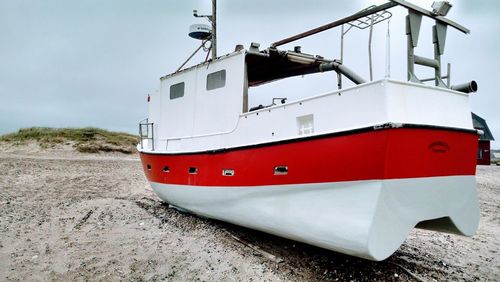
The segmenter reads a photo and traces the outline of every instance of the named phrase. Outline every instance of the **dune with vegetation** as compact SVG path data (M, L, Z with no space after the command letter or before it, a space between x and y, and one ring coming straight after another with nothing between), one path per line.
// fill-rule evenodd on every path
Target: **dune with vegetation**
M136 147L139 141L139 137L128 133L118 132L114 132L102 129L90 127L82 128L60 128L38 127L21 129L17 132L0 136L0 142L5 146L4 151L13 151L31 148L39 146L40 151L46 150L53 151L70 151L73 149L81 153L103 153L116 152L126 154L132 154L137 152Z

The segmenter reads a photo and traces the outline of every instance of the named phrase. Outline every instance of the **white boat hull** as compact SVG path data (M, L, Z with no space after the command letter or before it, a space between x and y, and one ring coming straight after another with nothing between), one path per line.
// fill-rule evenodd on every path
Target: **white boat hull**
M420 222L427 221L420 227L470 236L475 233L479 220L479 209L476 190L475 176L447 176L403 179L352 181L328 183L281 185L246 187L230 187L174 185L151 182L154 191L164 201L198 215L224 221L273 234L339 252L372 260L380 261L394 253L404 241L411 229Z

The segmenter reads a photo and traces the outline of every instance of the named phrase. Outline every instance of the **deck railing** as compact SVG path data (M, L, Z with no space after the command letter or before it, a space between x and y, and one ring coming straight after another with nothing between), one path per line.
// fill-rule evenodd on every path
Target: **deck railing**
M148 118L147 118L139 122L139 133L140 139L141 149L144 149L144 140L150 140L151 146L151 150L154 151L154 130L153 123L149 122Z

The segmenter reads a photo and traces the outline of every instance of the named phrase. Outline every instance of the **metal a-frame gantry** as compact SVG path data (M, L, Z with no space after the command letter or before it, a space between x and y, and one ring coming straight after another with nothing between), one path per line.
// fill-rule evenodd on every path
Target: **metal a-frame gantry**
M450 26L466 34L471 33L468 29L444 16L451 6L446 1L435 2L435 4L447 4L445 13L440 13L440 11L430 11L405 1L401 0L389 0L391 1L381 5L370 7L353 15L302 33L276 42L271 45L271 49L332 28L352 23L372 15L376 15L384 11L394 7L399 6L407 9L408 13L406 20L407 49L407 59L408 81L419 83L425 81L434 80L436 86L455 90L468 93L477 91L477 84L473 81L460 85L452 86L443 82L441 57L444 53L448 26ZM415 55L415 48L417 47L421 26L423 16L436 20L433 29L434 59ZM415 65L419 65L434 68L435 71L433 79L419 79L415 74ZM449 70L446 78L450 79Z

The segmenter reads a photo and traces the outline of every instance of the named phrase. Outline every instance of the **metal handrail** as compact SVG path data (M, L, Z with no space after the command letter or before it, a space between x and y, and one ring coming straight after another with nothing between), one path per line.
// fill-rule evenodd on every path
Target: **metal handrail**
M139 133L140 139L141 149L144 149L143 141L146 140L151 140L151 150L154 151L154 123L150 122L149 122L148 118L144 119L139 122ZM144 126L146 128L146 132L144 135Z

